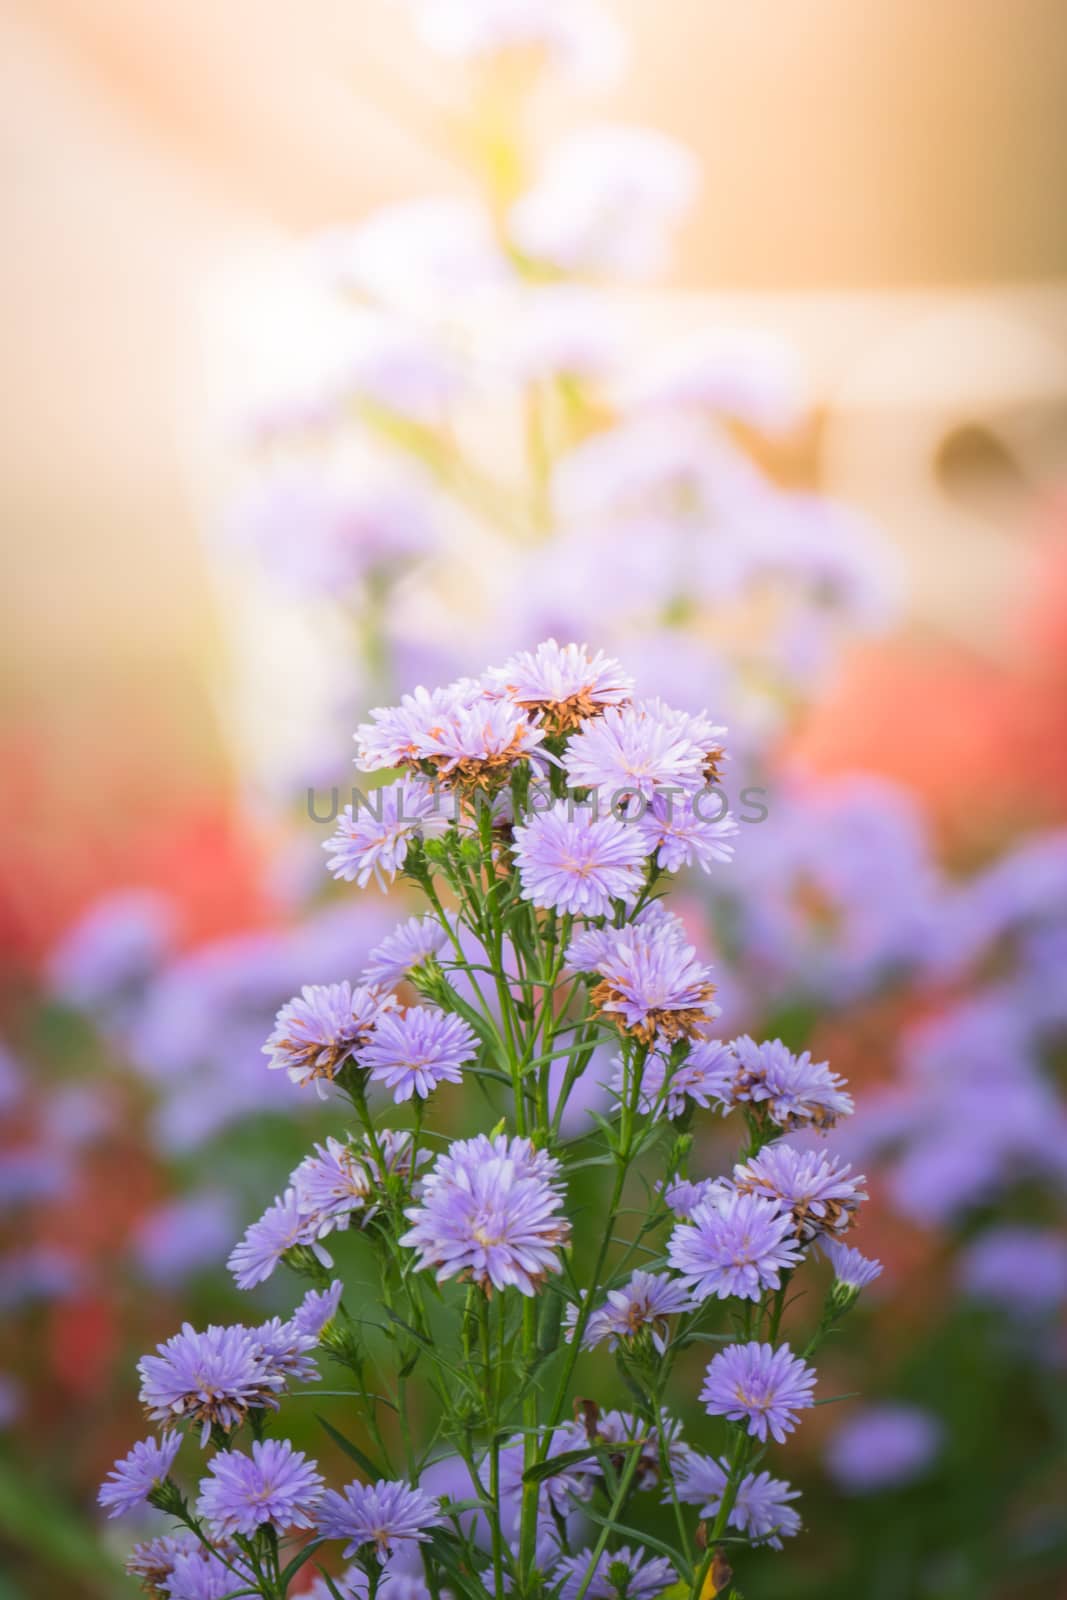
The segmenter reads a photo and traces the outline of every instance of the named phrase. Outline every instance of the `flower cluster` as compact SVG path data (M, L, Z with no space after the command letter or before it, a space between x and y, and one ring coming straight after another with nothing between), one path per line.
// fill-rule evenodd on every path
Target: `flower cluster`
M801 1526L790 1486L756 1468L754 1445L783 1440L814 1400L813 1350L880 1270L844 1241L865 1198L862 1179L834 1157L783 1138L801 1128L825 1131L852 1106L839 1077L779 1044L716 1040L712 971L659 898L673 860L656 806L679 785L693 807L723 729L657 701L632 701L630 677L609 657L550 641L486 674L379 709L358 735L362 762L408 766L402 785L436 783L455 800L449 821L427 829L424 811L388 865L424 892L429 910L382 941L357 979L308 989L282 1008L266 1049L271 1065L349 1105L356 1126L317 1143L230 1254L237 1286L253 1292L282 1265L313 1281L295 1312L254 1326L184 1328L140 1363L142 1404L166 1433L136 1445L100 1491L112 1515L150 1502L197 1536L140 1547L133 1564L156 1594L215 1593L217 1575L273 1600L319 1546L351 1565L321 1582L327 1592L372 1597L383 1583L413 1596L541 1593L651 1598L691 1572L699 1595L719 1542L729 1536L777 1546ZM361 1467L361 1476L338 1489L272 1423L294 1386L315 1379L323 1357L343 1368L350 1409L328 1433ZM681 1351L709 1337L717 1344L700 1391L707 1422L691 1444L665 1407L664 1383ZM750 1142L729 1176L689 1176L693 1128L740 1106ZM822 1255L833 1264L819 1322L798 1356L780 1334L791 1280ZM576 1362L605 1344L625 1371L635 1409L623 1413L575 1396ZM564 1132L569 1101L611 1053L615 1107L577 1137ZM676 1507L680 1548L640 1542L641 1497L656 1489ZM366 883L385 860L378 838L346 826L345 876ZM461 1085L465 1117L484 1105L490 1128L459 1137L435 1113L442 1085ZM211 1452L193 1500L171 1478L185 1427ZM325 1244L358 1230L360 1272L348 1301ZM583 1170L608 1175L611 1193L590 1209L572 1209L572 1185ZM636 1239L625 1236L637 1182L655 1199ZM634 1268L634 1251L660 1229L659 1262ZM549 783L549 804L533 804L533 779ZM685 1505L698 1506L703 1532L686 1526ZM618 790L606 812L595 804L602 785ZM604 1531L590 1543L585 1508Z

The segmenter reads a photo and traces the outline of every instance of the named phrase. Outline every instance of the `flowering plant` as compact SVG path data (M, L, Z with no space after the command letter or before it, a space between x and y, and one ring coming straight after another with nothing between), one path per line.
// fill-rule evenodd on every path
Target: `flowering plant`
M308 987L281 1010L265 1049L271 1065L353 1112L354 1127L314 1148L229 1261L239 1287L251 1291L283 1263L311 1283L295 1314L253 1326L185 1328L140 1362L141 1402L162 1431L118 1463L100 1495L114 1515L148 1501L177 1520L179 1532L138 1546L129 1565L152 1594L183 1600L249 1595L281 1600L315 1563L315 1597L398 1595L613 1597L726 1593L734 1545L780 1542L801 1526L790 1487L760 1468L768 1438L782 1442L814 1400L814 1350L879 1268L842 1242L865 1195L850 1167L783 1134L830 1130L853 1106L838 1075L776 1042L716 1040L713 976L662 899L671 866L728 859L733 822L706 800L723 758L720 726L633 696L633 683L615 660L550 641L492 671L375 711L357 733L360 767L392 779L346 815L326 849L337 877L413 883L429 907L380 944L360 982ZM346 1372L342 1409L323 1427L360 1471L343 1489L327 1489L317 1464L271 1430L288 1393L318 1376L315 1349ZM691 1174L695 1117L738 1111L745 1148L730 1177ZM780 1332L793 1277L821 1253L834 1269L820 1318L795 1351ZM631 1402L624 1412L575 1392L581 1354L604 1344ZM710 1349L700 1396L708 1420L691 1443L668 1408L672 1380ZM360 1230L379 1274L369 1296L334 1274L330 1235ZM194 1495L172 1477L185 1429L211 1456ZM646 1527L658 1500L669 1512L666 1535ZM479 1110L483 1127L461 1138L449 1130ZM351 1565L330 1576L335 1550Z

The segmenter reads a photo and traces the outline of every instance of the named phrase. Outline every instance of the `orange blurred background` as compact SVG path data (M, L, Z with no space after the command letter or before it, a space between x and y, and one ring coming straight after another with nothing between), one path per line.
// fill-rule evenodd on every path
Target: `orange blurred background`
M0 439L7 610L0 641L0 733L7 772L5 918L17 942L31 949L102 881L116 881L116 814L132 877L163 874L174 828L216 828L209 797L228 782L231 757L218 708L227 684L227 628L196 531L216 445L207 420L233 354L220 287L237 264L288 236L363 214L378 202L465 183L438 132L462 85L413 42L402 8L381 0L247 0L165 7L142 0L5 0L0 135L7 181L2 310L7 386ZM806 1L630 0L616 7L635 43L625 82L590 106L556 89L537 106L545 134L590 111L651 121L694 146L706 173L702 203L683 236L674 285L713 300L725 319L776 329L796 345L814 388L816 418L788 466L871 510L904 552L909 589L909 670L925 680L934 661L965 733L947 773L892 731L900 712L877 655L854 663L810 747L827 766L862 758L937 787L948 814L1017 727L1011 678L1048 674L1033 655L1057 651L1067 609L1040 578L1042 542L1058 521L1052 492L1067 458L1067 214L1063 213L1067 37L1060 0ZM1047 757L1052 711L1024 734ZM1019 623L1043 588L1043 634ZM80 833L65 844L62 819L77 807ZM871 740L871 696L882 736Z

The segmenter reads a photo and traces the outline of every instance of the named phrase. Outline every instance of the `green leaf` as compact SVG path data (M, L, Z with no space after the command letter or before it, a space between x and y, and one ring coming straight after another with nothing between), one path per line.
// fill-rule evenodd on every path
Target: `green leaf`
M594 1453L592 1446L584 1449L573 1450L549 1457L545 1460L532 1466L523 1473L522 1482L526 1484L538 1483L556 1475L567 1468L583 1462L589 1462Z
M316 1537L303 1547L284 1569L280 1574L279 1585L284 1594L289 1584L298 1571L311 1559L325 1541Z
M322 1416L316 1413L316 1419L336 1445L368 1475L372 1481L388 1476L371 1458Z
M599 1515L583 1504L582 1514L595 1523L629 1539L634 1540L668 1558L678 1571L684 1571L686 1567L685 1558L681 1553L665 1541L649 1533Z
M331 1596L336 1600L345 1600L339 1591L330 1575L320 1566L318 1570Z

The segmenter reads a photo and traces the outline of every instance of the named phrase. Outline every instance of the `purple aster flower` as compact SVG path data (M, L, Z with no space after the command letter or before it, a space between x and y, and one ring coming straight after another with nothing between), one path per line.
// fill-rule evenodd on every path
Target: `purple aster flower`
M593 1479L601 1471L590 1448L587 1462L568 1462L541 1481L541 1494L547 1503L539 1508L539 1514L550 1518L553 1513L565 1519L574 1508L575 1502L587 1501L592 1493ZM510 1518L516 1533L520 1522L524 1472L526 1467L524 1442L517 1437L508 1442L500 1451L500 1476L501 1494L505 1504L505 1516ZM553 1434L547 1459L562 1458L588 1447L587 1434L577 1423L569 1422L558 1427ZM480 1484L485 1493L489 1491L490 1465L487 1453L480 1468ZM461 1493L453 1497L460 1500L466 1497Z
M334 877L366 888L372 877L384 892L403 868L411 840L441 831L448 823L437 788L418 777L405 777L390 785L375 789L341 811L335 834L322 845L330 853L327 865Z
M782 1538L793 1536L801 1530L800 1516L787 1502L799 1498L799 1491L793 1490L788 1483L774 1478L765 1472L746 1474L741 1481L727 1524L742 1533L755 1544L766 1544L775 1549L782 1549ZM684 1502L700 1506L699 1516L710 1521L719 1513L728 1477L728 1462L690 1452L683 1465L678 1486L678 1497Z
M448 933L432 916L410 917L371 951L364 976L368 983L387 988L393 987L425 963L439 956L448 942Z
M305 1382L319 1380L320 1374L309 1354L318 1345L318 1334L311 1331L295 1316L287 1321L275 1316L251 1331L268 1373L286 1386L292 1381Z
M152 1438L137 1443L122 1460L117 1461L99 1491L98 1500L100 1505L109 1509L109 1517L114 1518L145 1504L151 1491L167 1478L180 1448L181 1436L174 1432L166 1432L159 1440Z
M479 1044L471 1027L459 1017L430 1006L416 1006L383 1016L370 1042L362 1051L361 1064L369 1070L371 1081L380 1082L393 1091L394 1102L401 1103L415 1094L425 1100L441 1082L459 1083L462 1079L462 1067L475 1058Z
M270 1439L253 1443L250 1456L238 1451L219 1452L209 1464L207 1476L201 1480L197 1511L218 1535L254 1536L260 1527L270 1523L279 1533L290 1528L313 1527L313 1515L325 1485L315 1462L311 1462L287 1440Z
M605 1304L592 1312L587 1321L582 1343L583 1348L590 1349L607 1339L609 1350L614 1350L621 1341L631 1341L647 1328L655 1348L661 1355L665 1352L669 1334L669 1317L690 1309L693 1302L684 1285L664 1274L653 1274L638 1269L625 1287L607 1292ZM578 1315L578 1306L571 1304L566 1308L565 1321L569 1330L567 1338L572 1338Z
M201 1424L201 1443L205 1444L215 1424L227 1431L241 1423L251 1408L266 1407L277 1409L276 1392L283 1387L283 1378L269 1370L267 1359L254 1333L245 1327L212 1325L200 1333L186 1322L179 1333L157 1347L157 1354L143 1356L137 1367L141 1379L140 1398L152 1420L165 1424L181 1417Z
M169 1600L220 1600L252 1582L252 1574L244 1565L237 1551L228 1545L216 1549L207 1547L193 1535L184 1531L175 1536L159 1537L137 1544L126 1562L126 1572L141 1579L145 1591L151 1595L167 1596Z
M596 1421L592 1436L599 1445L610 1450L612 1445L618 1445L637 1440L644 1440L638 1451L639 1458L635 1476L636 1487L643 1491L654 1487L659 1482L661 1467L658 1429L649 1429L646 1422L633 1414L617 1410L611 1410L600 1415ZM681 1424L672 1419L664 1419L663 1438L668 1461L673 1471L677 1471L688 1449L681 1436ZM616 1466L620 1471L625 1459L621 1454ZM600 1470L591 1466L589 1470Z
M713 1001L714 986L710 980L710 969L699 961L692 947L684 943L672 923L663 922L612 929L610 942L606 941L603 955L595 969L602 979L590 992L596 1010L643 1043L651 1045L657 1038L673 1042L680 1038L704 1038L718 1010Z
M544 763L538 749L545 736L544 728L532 722L524 710L508 700L493 698L483 693L479 699L455 705L451 713L424 734L420 753L452 786L466 788L488 788L509 776L511 770L522 760L530 760L539 770Z
M940 1422L928 1412L916 1406L892 1403L867 1406L851 1416L834 1434L826 1450L825 1459L828 1472L839 1488L847 1494L873 1493L905 1485L922 1476L932 1464L942 1443L944 1431Z
M327 1290L309 1290L291 1318L294 1328L301 1334L318 1340L326 1326L336 1315L343 1293L343 1282L335 1279Z
M616 950L619 931L609 925L601 928L587 927L573 938L566 951L566 965L573 971L597 971L602 961L609 959ZM655 932L664 937L671 937L681 944L686 944L685 928L680 918L665 909L662 901L654 900L639 913L632 925L641 928L644 935L651 937Z
M648 1057L643 1068L639 1104L642 1113L658 1116L664 1113L672 1120L685 1114L689 1101L706 1109L716 1091L716 1083L721 1061L730 1054L727 1047L721 1041L696 1041L686 1057L672 1068L664 1056L657 1052ZM621 1098L625 1080L625 1063L619 1058L616 1063L612 1086Z
M138 1543L133 1549L125 1564L127 1574L141 1578L145 1589L150 1594L165 1592L164 1585L168 1583L179 1555L187 1553L197 1547L202 1548L192 1534L184 1532L174 1536L162 1536Z
M421 1183L416 1178L413 1183L413 1140L409 1130L381 1129L378 1134L377 1142L384 1164L384 1172L380 1166L377 1153L367 1146L364 1155L366 1165L379 1185L383 1185L389 1175L401 1175L411 1186L412 1195L417 1198L421 1190ZM431 1160L431 1152L421 1148L414 1157L414 1164L417 1169Z
M744 1344L732 1344L716 1355L709 1364L700 1397L710 1415L723 1415L735 1422L747 1421L749 1434L765 1441L769 1433L780 1444L795 1427L797 1412L812 1405L816 1373L802 1359L793 1355L788 1343L776 1348L769 1344L752 1341Z
M355 1212L363 1212L366 1218L373 1215L375 1207L370 1204L374 1180L366 1159L366 1151L328 1136L324 1145L318 1145L291 1174L291 1183L300 1216L309 1238L318 1241L333 1231L347 1229Z
M833 1268L835 1282L848 1290L859 1292L882 1275L883 1268L881 1262L864 1257L859 1250L848 1246L830 1236L824 1236L820 1241L821 1249Z
M310 1220L301 1210L297 1191L291 1187L267 1209L263 1216L249 1226L241 1241L232 1250L227 1264L239 1289L248 1290L267 1280L289 1251L302 1246L314 1250L321 1261L325 1253L318 1244L316 1231ZM327 1255L323 1264L331 1264Z
M301 1085L314 1080L321 1096L325 1097L324 1081L332 1081L338 1071L370 1037L381 1016L396 1004L395 997L372 986L353 987L346 981L334 984L304 986L301 995L288 1002L278 1014L274 1029L262 1051L270 1057L269 1066L286 1070L291 1080Z
M735 847L729 842L739 826L731 815L722 813L721 797L709 791L689 796L667 792L654 795L647 809L635 822L647 855L655 855L656 864L664 871L677 872L684 867L699 866L704 872L710 872L714 863L725 863L732 859Z
M372 1547L379 1562L384 1563L396 1546L407 1540L423 1541L429 1538L429 1529L442 1523L439 1501L402 1481L380 1480L374 1484L351 1483L340 1492L328 1491L323 1499L319 1519L319 1534L325 1538L346 1540L345 1557L353 1556L364 1547Z
M176 1553L164 1590L170 1600L229 1600L236 1588L247 1588L254 1580L251 1572L233 1549L227 1547L224 1551L208 1551L201 1545Z
M797 1265L802 1257L793 1238L793 1218L773 1201L757 1195L734 1193L703 1201L694 1211L691 1222L678 1224L668 1242L668 1260L698 1301L715 1294L721 1300L732 1296L757 1301L765 1290L780 1288L780 1273Z
M818 1235L841 1233L849 1227L859 1206L866 1198L863 1175L850 1176L852 1166L840 1164L836 1158L811 1150L801 1150L780 1141L767 1146L748 1162L735 1165L732 1184L738 1192L761 1195L775 1202L784 1211L792 1213L798 1240L808 1241Z
M462 705L480 696L481 688L471 681L429 691L420 686L411 694L403 696L399 706L373 708L370 712L371 722L360 725L355 735L357 746L357 764L364 772L399 767L418 767L426 758L432 738L444 723L451 718Z
M569 1223L559 1215L563 1203L558 1188L559 1163L544 1151L534 1149L529 1140L501 1135L491 1139L482 1134L468 1141L457 1141L438 1159L425 1179L421 1204L405 1211L413 1225L399 1242L418 1251L417 1267L436 1269L438 1282L459 1274L487 1289L514 1286L524 1295L533 1295L547 1272L559 1270L557 1249L569 1239Z
M600 651L591 656L585 643L560 646L553 638L539 644L535 650L517 653L501 668L490 669L486 679L490 687L505 694L526 712L536 714L550 737L569 732L610 706L618 707L629 701L634 682L617 661Z
M713 1200L728 1193L728 1186L723 1179L707 1179L695 1181L679 1177L664 1189L664 1200L669 1210L677 1217L685 1221L691 1221L696 1208L706 1200Z
M592 917L610 914L615 900L633 902L644 883L645 847L637 830L611 815L597 818L584 806L576 807L572 801L558 800L549 810L533 814L529 821L514 828L514 852L522 885L522 896L538 907L569 914Z
M624 1545L613 1551L603 1551L597 1560L585 1593L592 1600L647 1600L659 1595L677 1581L678 1574L670 1561L663 1557L649 1557ZM563 1579L559 1600L574 1600L582 1588L593 1559L593 1550L588 1548L575 1555L562 1557L550 1574L553 1587Z
M670 230L687 210L699 185L699 171L690 150L657 130L607 123L585 126L562 141L551 152L534 185L519 198L509 216L511 235L523 254L569 273L645 278L662 269Z
M698 791L706 785L705 772L712 750L718 751L718 738L725 730L666 707L660 702L644 702L622 708L608 708L600 717L583 725L569 742L562 759L570 784L575 788L601 791L608 805L614 805L626 796L642 796L648 801L659 789Z
M988 1230L973 1241L964 1252L959 1264L960 1285L968 1296L991 1304L1014 1316L1034 1316L1054 1311L1067 1301L1067 1241L1060 1232L1050 1229L1006 1224Z
M765 1107L772 1120L785 1130L813 1126L823 1130L832 1128L840 1116L850 1115L855 1107L852 1097L844 1092L844 1080L830 1070L826 1063L813 1063L809 1051L795 1056L779 1039L758 1044L749 1036L743 1035L732 1041L731 1047L737 1062L732 1079L724 1066L720 1095L727 1110L743 1102Z

